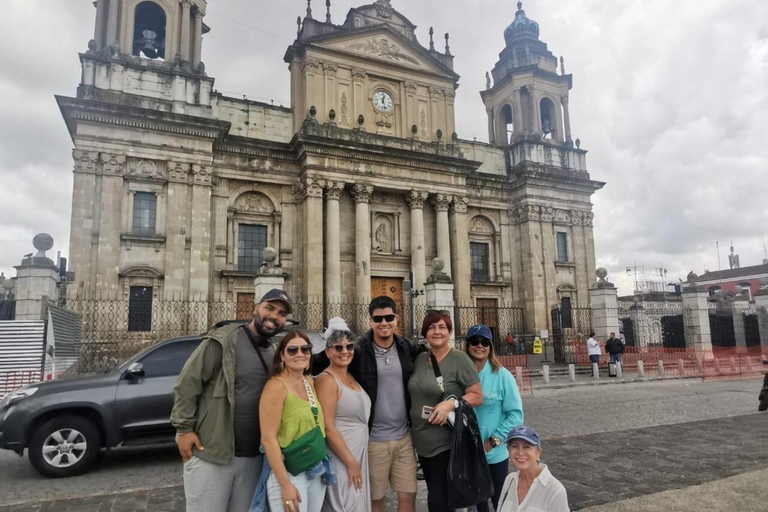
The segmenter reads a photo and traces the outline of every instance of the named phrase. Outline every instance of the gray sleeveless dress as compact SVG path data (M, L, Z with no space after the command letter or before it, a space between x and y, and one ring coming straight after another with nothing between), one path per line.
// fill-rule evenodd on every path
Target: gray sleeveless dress
M336 407L335 425L347 446L361 466L363 487L359 490L349 486L349 479L346 467L329 449L332 458L337 479L337 483L327 488L326 496L322 512L371 512L371 502L368 463L368 421L371 409L371 402L369 397L362 387L358 393L343 385L333 377L342 392Z

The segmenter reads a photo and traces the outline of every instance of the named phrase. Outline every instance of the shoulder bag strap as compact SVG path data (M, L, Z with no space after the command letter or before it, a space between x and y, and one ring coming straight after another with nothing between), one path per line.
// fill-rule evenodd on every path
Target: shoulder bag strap
M436 381L440 389L443 396L445 392L444 385L444 380L441 373L438 363L434 355L430 350L430 360L431 358L433 373L434 371Z
M318 415L318 409L312 389L308 382L306 377L303 377L303 381L312 413L313 413L316 425L319 426Z
M240 328L244 329L251 343L261 362L267 376L271 373L258 344L256 340L250 330L247 326L243 326Z

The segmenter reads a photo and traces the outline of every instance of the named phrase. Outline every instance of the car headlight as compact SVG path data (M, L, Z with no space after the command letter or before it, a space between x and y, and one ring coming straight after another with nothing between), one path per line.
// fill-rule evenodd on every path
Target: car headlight
M38 387L22 387L8 394L2 401L6 404L12 404L20 401L33 395L38 391Z

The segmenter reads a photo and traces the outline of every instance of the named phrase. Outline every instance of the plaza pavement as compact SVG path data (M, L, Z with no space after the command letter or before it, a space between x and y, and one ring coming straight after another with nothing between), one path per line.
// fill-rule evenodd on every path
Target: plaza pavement
M646 512L667 511L756 511L765 510L768 469L768 438L765 434L768 415L757 413L748 415L551 439L543 442L544 452L542 459L567 488L572 510L595 512L620 511ZM172 512L185 510L182 486L169 487L0 507L0 512ZM418 512L426 512L426 493L422 482L417 507ZM395 511L394 504L389 500L387 511Z

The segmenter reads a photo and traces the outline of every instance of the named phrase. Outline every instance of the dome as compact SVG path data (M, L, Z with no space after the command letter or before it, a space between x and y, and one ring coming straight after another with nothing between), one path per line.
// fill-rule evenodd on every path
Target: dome
M531 35L538 39L539 35L539 24L526 16L525 12L522 8L522 2L518 2L517 5L518 9L515 15L515 19L505 30L504 34L507 45L511 43L515 36L526 34Z

